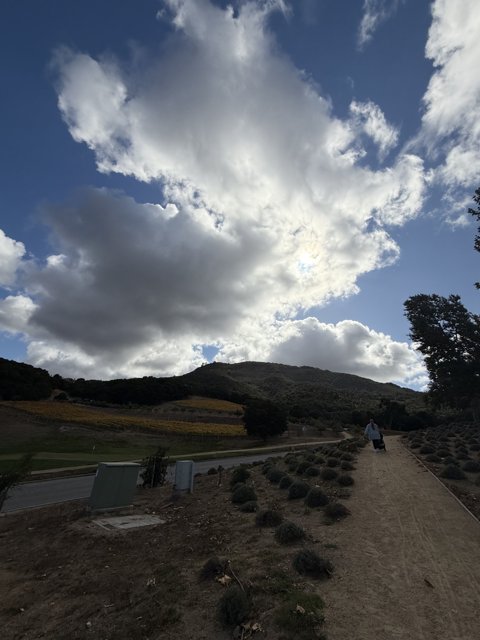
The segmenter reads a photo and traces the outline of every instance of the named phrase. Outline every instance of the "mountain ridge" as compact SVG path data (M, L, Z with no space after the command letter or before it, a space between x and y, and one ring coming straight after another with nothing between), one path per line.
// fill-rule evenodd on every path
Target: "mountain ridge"
M64 390L69 397L94 402L118 404L141 404L152 405L193 395L201 395L242 402L254 397L266 398L284 406L290 415L300 417L323 418L345 416L353 411L373 411L382 403L404 404L407 410L423 410L423 394L391 383L381 383L355 375L319 369L314 367L250 361L234 364L215 362L206 364L182 376L132 378L111 380L107 381L63 378L58 375L51 376L45 370L21 363L0 358L0 398L8 400L48 398L54 388Z

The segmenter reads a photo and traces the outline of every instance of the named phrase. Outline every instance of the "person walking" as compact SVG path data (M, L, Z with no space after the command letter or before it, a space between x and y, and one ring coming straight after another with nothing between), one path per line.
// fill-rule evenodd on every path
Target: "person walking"
M364 433L367 438L372 442L373 448L376 452L380 451L383 447L382 448L383 441L383 437L379 429L378 425L374 422L373 418L371 418L365 429Z

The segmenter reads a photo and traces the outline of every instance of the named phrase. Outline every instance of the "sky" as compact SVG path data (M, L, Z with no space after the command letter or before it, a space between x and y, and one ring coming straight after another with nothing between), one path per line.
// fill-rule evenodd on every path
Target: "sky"
M0 356L31 364L66 377L105 378L181 375L209 361L236 362L248 360L314 366L423 390L429 380L421 357L412 345L402 303L415 293L459 294L469 310L479 314L479 255L473 249L476 226L467 210L480 183L480 3L476 0L89 0L79 2L20 0L3 5L0 29L2 96L0 107L2 130L0 185Z

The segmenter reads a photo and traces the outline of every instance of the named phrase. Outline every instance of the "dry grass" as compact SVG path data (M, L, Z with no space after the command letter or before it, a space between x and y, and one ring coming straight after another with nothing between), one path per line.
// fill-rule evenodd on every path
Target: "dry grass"
M243 406L239 404L229 401L197 396L193 396L190 398L174 402L176 406L199 410L205 410L219 412L236 413L240 412L243 413Z
M31 401L2 402L6 406L21 410L40 418L84 425L97 428L118 430L131 429L137 429L184 435L227 436L237 437L246 435L242 425L222 424L203 422L189 422L177 420L161 419L139 416L128 416L106 411L69 403L63 403L44 401L37 402Z

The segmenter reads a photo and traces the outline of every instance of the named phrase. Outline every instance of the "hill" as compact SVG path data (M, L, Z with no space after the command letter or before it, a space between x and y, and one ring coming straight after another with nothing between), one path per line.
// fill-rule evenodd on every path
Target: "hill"
M404 423L411 414L424 413L423 394L392 384L383 384L358 376L303 366L298 367L274 363L248 362L235 364L215 363L205 365L185 375L161 378L149 377L105 381L77 379L64 379L57 375L52 377L44 370L0 358L0 396L5 400L24 400L48 398L53 389L61 389L70 397L95 403L117 404L155 405L196 395L244 403L250 398L259 397L269 399L283 406L291 419L331 421L346 423L363 423L370 413L381 417L384 424L400 421Z
M307 366L294 366L281 364L260 362L245 362L236 364L216 363L205 365L179 378L192 384L203 383L209 385L220 384L224 386L234 387L244 393L261 391L261 395L274 397L292 385L303 386L312 385L338 392L343 391L385 396L397 399L416 399L423 394L399 386L391 383L380 383L356 375L334 372Z
M367 413L379 414L379 412L413 413L424 412L424 394L389 383L380 383L354 375L335 372L304 366L299 367L273 363L245 362L236 364L216 363L205 365L178 379L197 395L213 395L240 402L249 397L264 397L283 405L287 410L291 418L306 418L363 423Z

